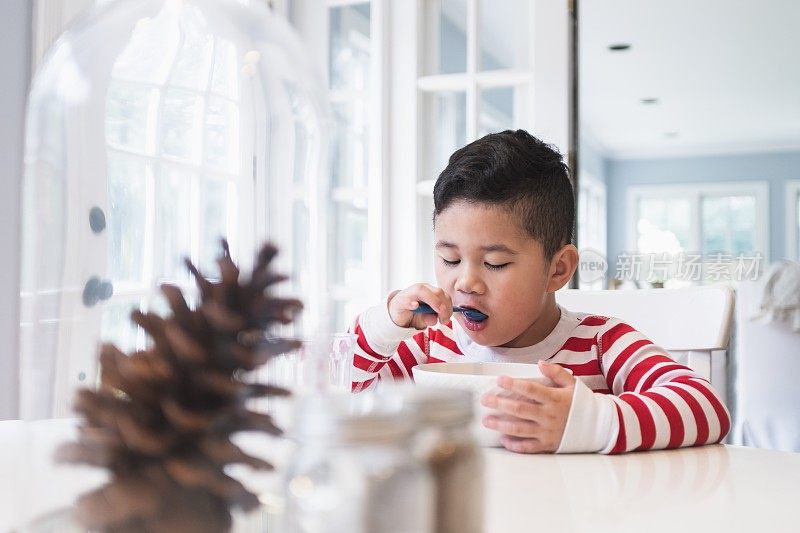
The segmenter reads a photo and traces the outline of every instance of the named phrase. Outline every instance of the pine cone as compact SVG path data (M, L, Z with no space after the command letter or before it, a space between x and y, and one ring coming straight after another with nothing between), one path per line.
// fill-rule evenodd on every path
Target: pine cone
M240 272L231 259L227 242L222 241L223 255L218 261L221 277L217 283L204 278L190 261L185 261L200 287L201 304L191 310L177 286L161 286L173 313L167 318L135 311L131 318L153 338L151 349L127 355L109 343L100 348L101 384L98 390L79 390L74 408L83 418L77 442L61 445L55 457L60 462L88 464L109 469L112 480L104 486L79 498L75 516L82 525L98 531L217 532L230 529L232 506L250 510L258 505L257 497L223 471L227 464L245 464L258 469L271 469L271 464L248 455L230 441L231 434L241 431L264 431L276 435L281 433L268 416L248 410L244 404L251 398L289 394L285 390L267 385L246 383L239 379L241 372L253 370L274 356L299 347L299 341L270 337L264 333L274 323L288 324L302 307L301 301L268 296L269 287L287 278L270 272L269 265L278 250L272 245L263 246L249 281L240 284Z

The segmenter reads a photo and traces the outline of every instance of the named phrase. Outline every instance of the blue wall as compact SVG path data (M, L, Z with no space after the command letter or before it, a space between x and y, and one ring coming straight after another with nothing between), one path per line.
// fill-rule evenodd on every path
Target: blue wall
M685 183L738 181L766 181L769 185L770 262L780 259L786 255L786 213L785 196L787 180L800 179L800 152L777 153L650 159L605 160L605 172L607 188L608 208L607 228L608 232L608 257L613 258L626 249L626 196L628 187L639 185L669 185Z

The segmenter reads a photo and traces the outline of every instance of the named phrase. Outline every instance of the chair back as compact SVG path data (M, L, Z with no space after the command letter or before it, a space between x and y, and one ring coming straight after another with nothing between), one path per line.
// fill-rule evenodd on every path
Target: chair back
M670 352L697 351L709 352L726 349L729 341L734 304L734 295L732 289L725 287L692 287L677 289L608 290L595 291L581 290L563 290L556 293L556 302L572 312L596 314L621 319Z

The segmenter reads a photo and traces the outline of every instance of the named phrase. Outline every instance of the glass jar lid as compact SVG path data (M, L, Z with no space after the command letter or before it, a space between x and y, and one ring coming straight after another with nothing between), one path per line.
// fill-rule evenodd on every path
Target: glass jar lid
M406 384L384 387L377 395L383 397L380 402L384 404L399 403L416 412L421 424L436 426L447 426L471 423L474 414L473 401L473 395L470 391L437 387Z
M315 442L338 445L345 444L358 444L399 441L408 437L415 431L418 421L416 410L398 401L381 402L377 394L354 395L350 394L335 395L315 395L304 398L299 401L296 411L295 423L288 437L303 443Z

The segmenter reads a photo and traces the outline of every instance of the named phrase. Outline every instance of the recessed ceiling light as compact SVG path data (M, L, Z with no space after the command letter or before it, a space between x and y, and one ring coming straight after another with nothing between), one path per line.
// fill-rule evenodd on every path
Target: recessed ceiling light
M658 103L658 98L650 97L646 98L642 98L640 103L648 105Z
M665 132L664 134L665 138L670 139L674 139L678 137L679 135L679 133L674 131L670 132Z
M608 48L609 50L614 52L623 51L627 50L631 48L631 44L627 43L614 43L616 44L609 45Z

